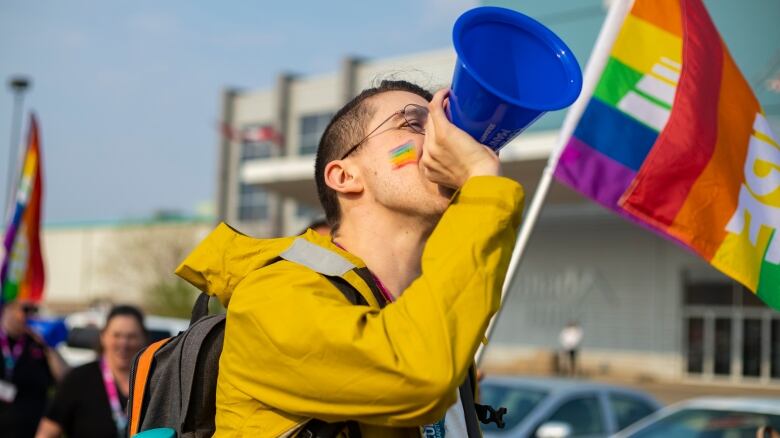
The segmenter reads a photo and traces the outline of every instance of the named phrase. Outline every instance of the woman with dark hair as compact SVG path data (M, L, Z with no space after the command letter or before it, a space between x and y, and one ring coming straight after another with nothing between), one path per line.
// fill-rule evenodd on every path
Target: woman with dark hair
M60 437L64 434L70 437L101 438L126 436L126 407L129 390L129 376L131 363L134 356L146 343L147 337L143 314L134 306L116 306L108 314L105 325L100 334L100 356L98 361L86 364L72 370L65 378L58 388L53 402L40 424L36 436L40 438Z

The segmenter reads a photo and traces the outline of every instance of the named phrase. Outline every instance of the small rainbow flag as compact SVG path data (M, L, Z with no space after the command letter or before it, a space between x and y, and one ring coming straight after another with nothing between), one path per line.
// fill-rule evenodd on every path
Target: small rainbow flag
M17 191L15 206L4 239L4 253L0 275L0 283L2 290L0 297L0 308L4 303L19 299L38 301L42 298L44 283L44 269L40 243L40 230L42 195L42 170L40 144L38 126L35 116L31 114L27 148Z
M556 178L605 206L689 248L718 269L746 286L774 309L780 308L780 149L759 104L729 53L701 0L637 0L624 21L594 91L571 138L561 153L555 172Z
M418 160L414 142L410 141L389 151L391 161L395 169L402 167L409 164L415 164Z

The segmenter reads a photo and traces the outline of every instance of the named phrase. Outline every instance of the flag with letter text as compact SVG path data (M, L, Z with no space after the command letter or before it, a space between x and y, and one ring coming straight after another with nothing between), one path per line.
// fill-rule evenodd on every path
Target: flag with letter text
M623 23L598 81L572 136L562 150L555 171L557 179L607 207L689 248L719 270L743 284L774 309L780 308L780 148L760 105L729 53L701 0L636 0Z

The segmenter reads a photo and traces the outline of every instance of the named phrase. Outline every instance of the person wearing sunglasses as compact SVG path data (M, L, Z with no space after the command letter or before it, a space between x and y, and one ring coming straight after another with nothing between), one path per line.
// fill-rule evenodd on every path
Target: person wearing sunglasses
M365 90L338 111L322 135L315 161L315 177L319 198L332 231L327 237L310 230L301 236L266 240L248 237L222 224L179 266L178 274L209 294L217 296L227 308L226 328L217 386L216 437L251 436L333 436L346 434L351 437L480 436L474 397L473 358L492 314L496 311L520 219L524 195L518 182L501 177L498 156L447 120L447 89L434 94L406 81L383 81L379 86Z
M50 389L67 372L68 367L57 351L50 347L35 333L27 325L27 319L39 312L36 303L24 301L11 301L3 304L0 322L0 350L3 359L0 363L0 436L12 438L19 437L29 438L34 436L39 422L45 410Z

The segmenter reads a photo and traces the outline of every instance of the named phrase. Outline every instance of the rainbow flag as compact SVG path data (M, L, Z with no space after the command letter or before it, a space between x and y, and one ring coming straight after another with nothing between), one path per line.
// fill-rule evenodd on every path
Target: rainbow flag
M621 27L593 93L572 136L561 153L555 171L557 179L607 207L689 248L719 270L743 284L773 308L780 309L780 184L780 149L758 102L730 55L701 0L636 0Z
M27 148L24 158L21 176L19 180L15 206L4 239L4 253L0 275L0 283L2 290L0 297L0 306L15 299L38 301L42 298L44 283L44 269L39 237L41 214L42 192L42 172L40 143L38 125L35 116L31 114Z

